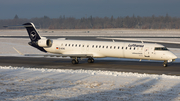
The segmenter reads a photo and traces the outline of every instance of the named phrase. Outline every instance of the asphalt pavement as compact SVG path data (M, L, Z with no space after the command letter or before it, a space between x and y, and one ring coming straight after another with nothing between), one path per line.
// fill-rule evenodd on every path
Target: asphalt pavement
M81 62L78 64L71 64L71 59L67 58L53 58L35 57L21 57L5 56L1 56L0 59L0 66L10 66L17 67L34 68L38 68L57 69L75 69L94 70L112 71L127 72L140 73L157 74L176 75L180 75L180 63L176 62L169 64L168 67L163 67L162 63L164 62L154 61L144 61L138 62L140 61L135 61L127 60L129 61L123 60L117 60L119 59L114 60L110 60L106 59L107 60L101 59L95 59L95 62L93 63L87 63L87 59L79 60Z

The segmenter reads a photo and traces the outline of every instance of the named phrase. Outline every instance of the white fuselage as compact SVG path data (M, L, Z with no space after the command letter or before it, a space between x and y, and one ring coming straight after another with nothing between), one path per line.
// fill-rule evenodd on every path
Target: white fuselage
M60 40L56 39L58 40L53 40L53 44L52 46L48 48L44 48L47 52L59 54L92 54L93 57L96 58L110 57L125 58L138 59L157 60L164 60L162 61L169 60L173 60L177 58L173 53L168 50L155 50L155 48L164 47L164 46L159 44L141 43L136 43L120 42L116 42L98 41L86 41L80 40L82 41L76 40Z

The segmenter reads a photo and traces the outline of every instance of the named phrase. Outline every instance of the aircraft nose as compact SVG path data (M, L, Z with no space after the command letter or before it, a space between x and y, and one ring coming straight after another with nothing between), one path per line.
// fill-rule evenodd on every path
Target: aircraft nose
M171 53L171 55L169 57L172 59L177 59L177 56L175 54Z
M170 52L168 56L170 60L171 59L174 60L178 58L177 57L175 54L171 53Z
M173 54L172 59L177 59L177 57L178 56L174 55Z

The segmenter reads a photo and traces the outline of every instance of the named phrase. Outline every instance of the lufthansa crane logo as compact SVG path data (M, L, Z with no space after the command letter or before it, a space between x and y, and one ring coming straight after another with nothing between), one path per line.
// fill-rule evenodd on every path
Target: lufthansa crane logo
M30 34L31 39L34 40L36 39L36 35L37 35L35 31L32 31Z

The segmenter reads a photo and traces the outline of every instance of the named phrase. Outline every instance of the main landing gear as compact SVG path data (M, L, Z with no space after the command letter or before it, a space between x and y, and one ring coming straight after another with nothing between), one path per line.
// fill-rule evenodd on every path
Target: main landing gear
M169 66L166 64L169 62L165 61L164 60L163 66L165 67Z
M94 63L94 59L93 58L89 58L88 61L88 63Z
M72 60L72 64L78 64L79 62L77 58L76 58Z
M78 58L74 58L76 59L72 59L72 64L78 64L79 63ZM88 58L87 62L88 60L88 63L94 63L94 59L92 58Z

